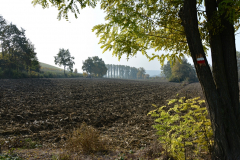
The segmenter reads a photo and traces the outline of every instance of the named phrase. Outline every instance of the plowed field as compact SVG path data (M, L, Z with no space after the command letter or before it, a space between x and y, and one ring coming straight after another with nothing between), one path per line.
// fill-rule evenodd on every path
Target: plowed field
M5 79L0 80L0 139L19 134L40 141L44 144L51 144L54 146L61 146L67 138L66 135L70 130L84 122L98 129L102 136L108 137L109 141L121 150L137 149L147 146L157 138L156 131L151 127L154 123L153 119L146 114L155 108L151 104L159 106L166 105L166 100L174 97L178 92L181 96L196 97L200 96L203 99L201 88L199 83L194 83L184 86L178 83L126 80L116 79L92 79L81 78L77 79Z

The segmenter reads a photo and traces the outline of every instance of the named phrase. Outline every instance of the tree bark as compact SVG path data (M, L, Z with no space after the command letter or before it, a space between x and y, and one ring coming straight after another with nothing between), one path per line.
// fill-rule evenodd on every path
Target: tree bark
M65 71L65 64L64 67L64 75L66 78Z
M240 116L239 97L239 93L238 78L238 74L236 53L235 38L233 22L229 22L231 21L227 19L226 14L227 11L225 10L221 11L223 10L219 7L218 6L220 12L222 11L223 13L220 18L221 18L222 25L223 29L220 35L222 43L223 57L224 61L224 65L226 69L226 71L230 71L231 72L226 72L227 82L229 90L230 98L231 96L232 105L235 115L238 121L240 122ZM220 2L224 1L222 0L218 1Z
M209 29L210 42L213 65L213 74L212 74L205 55L198 28L197 12L196 7L196 0L185 0L184 4L179 13L185 32L188 44L197 74L206 100L214 134L214 144L212 154L212 159L224 159L231 160L240 159L240 126L238 122L239 116L239 99L237 73L235 73L236 58L236 50L235 53L235 61L234 58L235 43L234 34L234 30L228 31L228 29L232 29L233 25L229 25L228 21L223 21L226 26L226 30L221 32L218 34L214 34L213 30ZM216 6L217 8L216 0L205 0L208 23L217 11ZM196 58L203 58L206 63L198 63ZM227 42L228 46L222 44ZM232 47L229 52L228 47ZM215 24L213 22L213 29ZM233 34L230 37L229 34ZM228 73L233 71L234 73Z

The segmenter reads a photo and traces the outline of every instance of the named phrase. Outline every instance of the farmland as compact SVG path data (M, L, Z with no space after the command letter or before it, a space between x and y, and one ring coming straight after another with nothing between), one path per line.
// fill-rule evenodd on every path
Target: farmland
M179 83L175 83L151 81L143 81L112 79L88 79L84 78L66 79L46 79L1 79L0 82L0 138L4 138L21 134L25 137L41 141L42 145L51 145L51 147L61 147L67 138L67 133L78 126L83 122L99 130L101 135L109 140L109 145L116 146L115 150L121 150L121 151L136 150L148 146L157 139L156 132L152 127L154 123L153 117L147 116L148 111L155 109L152 104L159 106L166 105L166 99L174 98L177 93L181 96L188 96L188 98L199 97L203 98L201 88L199 83L193 83L185 86Z

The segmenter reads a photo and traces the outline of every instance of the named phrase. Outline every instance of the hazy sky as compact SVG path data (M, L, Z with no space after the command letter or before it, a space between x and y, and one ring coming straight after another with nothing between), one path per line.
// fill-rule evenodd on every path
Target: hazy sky
M82 72L82 61L86 60L88 57L97 56L103 59L106 64L117 64L128 65L132 67L143 67L147 70L160 70L160 64L157 59L149 62L147 58L140 53L138 53L136 57L132 57L127 62L126 56L122 56L121 60L119 62L117 57L113 56L111 52L105 52L103 55L99 43L98 45L99 39L92 30L93 26L98 24L105 23L104 16L105 18L105 13L98 7L94 9L88 7L82 10L80 10L80 14L76 20L69 11L69 18L70 22L63 19L59 21L57 18L58 13L57 8L49 7L48 9L44 9L40 6L33 7L31 3L32 0L0 0L0 13L7 21L17 25L19 28L21 27L25 29L27 38L29 38L35 46L37 54L39 61L56 66L54 63L54 57L58 52L60 48L69 49L71 55L75 57L75 63L74 68L78 68L78 72ZM236 42L237 50L240 51L240 46L238 45L240 41L240 37L239 34L236 38ZM154 53L154 50L150 50L148 54ZM188 58L190 63L192 63L191 58ZM166 53L164 52L159 52L158 54ZM210 65L212 63L209 61ZM210 60L210 57L207 58Z

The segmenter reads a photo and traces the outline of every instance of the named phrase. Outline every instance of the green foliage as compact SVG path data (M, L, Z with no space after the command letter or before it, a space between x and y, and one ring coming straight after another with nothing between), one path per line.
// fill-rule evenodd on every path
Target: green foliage
M78 72L77 68L75 68L74 73L77 74Z
M178 60L171 66L169 61L168 60L167 64L162 67L163 72L167 79L171 82L180 82L184 81L188 83L193 82L194 82L198 81L196 73L193 66L187 62L187 60L184 56L181 60L180 58L181 61L178 61Z
M23 160L23 159L17 156L13 155L4 154L0 154L0 160Z
M83 71L86 71L88 73L93 74L93 76L98 77L103 77L107 72L107 68L103 60L97 56L93 56L95 57L88 57L88 59L83 62L83 66L82 67Z
M136 55L139 50L144 55L151 60L158 58L163 65L165 57L169 60L175 60L176 56L178 58L183 56L183 53L189 54L189 50L187 45L183 27L181 25L181 21L177 16L179 11L183 4L183 1L174 1L170 0L158 1L151 1L141 0L137 1L133 0L124 1L120 0L116 0L112 1L100 1L101 5L101 9L105 10L107 23L94 26L93 31L96 31L96 35L101 37L99 43L102 44L103 52L113 50L112 54L116 56L120 59L123 54L127 54L127 58ZM78 8L76 4L80 4L81 8L85 8L87 5L94 8L98 0L87 0L79 1L73 0L69 3L63 0L54 0L50 1L44 0L34 0L31 2L35 5L39 4L44 8L48 7L50 4L58 8L59 12L58 16L59 20L62 17L68 19L68 10L74 13L77 18ZM168 54L159 56L154 53L152 57L148 56L146 51L151 48L153 48L157 51L164 50L173 54L168 53ZM202 34L203 42L206 38L206 34ZM202 15L206 13L198 11ZM200 25L202 29L204 25Z
M149 79L149 74L144 74L144 79Z
M138 69L137 76L138 79L143 79L144 77L145 72L146 73L145 69L142 67L141 67Z
M74 13L75 17L76 18L77 18L77 14L80 14L79 9L76 3L78 2L81 8L82 9L86 7L87 6L94 8L95 8L97 0L80 0L82 1L76 0L71 0L70 3L64 3L67 1L63 0L49 0L51 1L45 0L33 0L32 3L34 6L38 4L39 4L44 8L48 8L50 2L51 6L57 7L59 12L58 14L58 18L60 21L61 17L63 17L68 20L68 12L70 11Z
M98 0L80 0L82 1L74 0L69 1L61 0L34 0L31 2L35 5L39 4L44 8L48 8L50 4L58 8L59 13L57 18L61 19L61 17L68 19L68 11L72 12L76 18L79 12L77 4L79 4L81 8L85 8L87 6L94 8L97 2L100 2L101 8L105 11L106 15L105 19L107 23L94 26L92 30L96 32L96 35L100 37L99 43L102 44L103 52L110 51L120 60L123 54L126 54L128 58L133 56L140 52L147 57L151 61L157 57L163 67L163 65L166 58L170 61L176 62L174 61L181 58L185 55L190 55L190 53L184 29L181 24L181 20L178 15L180 10L183 6L184 0L159 0L161 1L153 0L106 0L102 1ZM239 8L239 1L227 0L222 0L218 7L219 7L217 12L212 19L217 22L220 21L220 16L226 12L229 20L234 23L235 31L237 31L240 26L239 19L240 15ZM205 53L209 47L209 30L213 29L214 32L223 26L218 24L219 28L213 27L213 23L206 19L206 10L197 9L198 21L198 26ZM167 53L159 55L152 53L152 57L147 54L147 49L155 49L155 51L164 51ZM204 0L197 0L196 8L204 8Z
M170 62L169 60L166 65L161 66L161 69L166 78L169 79L172 75L171 67Z
M26 138L23 143L23 147L21 148L26 149L32 149L41 147L43 146L39 143L41 142L34 141L30 138Z
M72 60L74 60L74 57L71 57L71 55L68 49L67 50L63 49L59 49L59 54L58 52L57 56L54 56L55 60L54 61L56 65L58 64L59 66L63 65L64 67L64 75L65 73L65 67L69 67L68 68L72 73L73 67L73 65L76 63Z
M93 60L91 57L88 57L88 59L84 61L82 66L82 70L87 72L88 73L92 74L93 72L94 65Z
M131 71L130 72L130 79L137 79L137 77L138 69L135 67L130 67Z
M35 51L35 48L31 41L27 38L25 34L25 30L21 28L21 29L17 28L17 26L11 23L7 24L5 19L1 16L0 17L0 39L1 43L0 62L0 66L2 69L1 77L2 78L19 78L23 77L22 72L26 71L30 74L31 71L39 72L40 66L38 61L37 54Z
M192 153L192 155L195 155L195 158L199 158L203 152L211 153L211 148L213 144L213 134L210 120L207 118L208 114L206 107L202 105L206 102L203 100L199 100L199 98L187 99L184 97L168 100L168 106L163 106L150 112L147 114L157 118L154 122L158 123L152 126L159 131L157 133L159 136L160 143L162 143L165 150L173 155L177 159L183 160L189 158L185 156L185 152ZM156 107L158 106L152 105Z

